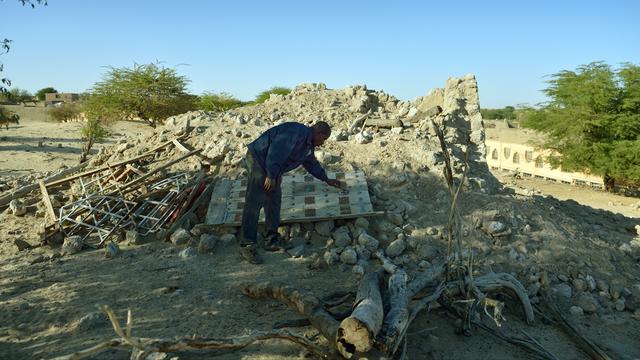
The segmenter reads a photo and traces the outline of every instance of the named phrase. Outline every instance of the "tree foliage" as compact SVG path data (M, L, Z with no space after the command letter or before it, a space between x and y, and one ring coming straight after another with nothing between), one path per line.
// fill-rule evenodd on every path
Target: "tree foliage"
M539 109L527 109L524 115L523 125L547 134L549 139L545 146L556 151L557 155L550 156L551 164L569 171L587 171L604 177L606 183L640 184L640 66L629 63L622 64L618 70L602 62L594 62L589 64L580 66L574 71L565 70L552 75L548 81L548 86L544 91L551 100Z
M209 92L204 92L198 99L196 106L199 109L209 111L225 111L248 104L236 98L232 95L226 92L215 93Z
M156 63L140 65L136 64L130 68L125 67L121 68L110 67L101 81L94 85L86 105L88 111L97 118L104 120L117 120L125 118L138 118L143 120L153 127L162 122L168 117L188 111L195 108L195 98L186 92L186 86L189 81L184 76L178 75L175 69L162 66Z
M25 101L30 101L33 97L33 95L28 91L24 89L18 88L11 88L13 89L6 91L3 97L10 102L15 103L19 103Z
M273 94L282 95L286 95L290 93L291 89L284 87L280 87L276 86L264 91L260 92L256 97L254 101L255 105L256 104L264 103L267 99L268 100L272 93Z
M45 88L38 90L35 94L38 100L43 101L45 100L45 95L49 93L58 93L58 92L55 88L51 87L45 87Z
M481 114L484 119L493 120L501 119L512 120L517 119L516 108L512 106L507 106L501 109L480 109Z
M48 110L48 115L54 120L60 122L68 121L79 116L81 113L81 109L79 105L75 103L65 103L58 107L53 107Z

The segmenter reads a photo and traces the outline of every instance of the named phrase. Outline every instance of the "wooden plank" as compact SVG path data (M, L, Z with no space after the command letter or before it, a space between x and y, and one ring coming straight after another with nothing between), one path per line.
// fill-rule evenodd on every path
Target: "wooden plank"
M181 161L200 152L200 150L194 150L162 165L129 182L125 184L117 191L112 192L106 195L111 196L118 194L120 191L125 194L133 190L137 185L141 185L144 181L153 175Z
M110 169L110 168L128 164L153 155L158 151L173 143L172 141L168 141L153 149L144 154L125 160L91 170L55 181L47 182L45 185L48 187L59 185L76 179L82 177L90 175Z
M47 189L43 180L39 180L38 184L40 188L43 199L43 201L45 204L47 211L48 214L51 220L51 221L55 222L57 218L51 202L49 196Z
M130 164L127 164L126 166L128 170L129 170L141 176L145 174L143 171L137 168Z
M176 139L175 139L172 141L174 145L175 145L177 149L183 152L188 153L190 150L186 147L180 142Z

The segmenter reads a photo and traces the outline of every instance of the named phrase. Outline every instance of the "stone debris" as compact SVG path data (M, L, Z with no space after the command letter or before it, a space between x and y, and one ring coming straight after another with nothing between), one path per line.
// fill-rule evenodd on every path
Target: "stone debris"
M211 253L213 252L218 241L217 237L211 234L201 234L198 246L198 252L205 254L206 253Z
M315 231L319 234L323 236L327 237L331 236L331 231L332 231L334 227L334 222L331 220L327 220L329 221L325 221L317 222L315 225Z
M342 248L352 244L352 241L349 230L346 226L343 226L336 229L331 236L333 238L335 246Z
M183 228L178 228L170 237L171 242L175 245L183 245L188 244L191 240L192 239L191 235L188 231Z
M354 265L357 263L358 257L356 252L353 248L349 247L347 247L341 252L340 256L340 260L345 264L350 265Z
M95 329L96 328L109 325L109 322L106 316L103 312L93 312L84 316L73 323L71 327L77 332L83 332Z
M194 248L190 247L187 247L179 252L178 256L184 259L185 259L197 256L197 252Z
M120 254L120 250L117 244L110 242L112 243L108 243L105 247L105 256L107 259L111 259L116 257Z
M401 239L396 239L390 243L385 252L387 256L392 257L396 257L402 254L406 248L406 244L405 240Z
M19 200L13 199L9 204L9 208L11 212L14 216L23 216L25 215L27 211L26 206L24 206Z
M62 247L62 251L67 254L75 254L81 251L84 245L81 236L76 235L74 236L66 237L64 240Z

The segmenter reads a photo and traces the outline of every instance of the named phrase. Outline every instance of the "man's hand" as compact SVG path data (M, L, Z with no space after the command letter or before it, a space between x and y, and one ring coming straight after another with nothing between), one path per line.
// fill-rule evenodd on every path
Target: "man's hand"
M269 193L274 191L275 190L277 185L277 181L274 179L267 177L266 176L263 187L265 191Z
M328 179L324 182L330 186L335 187L341 189L344 187L344 183L336 179Z

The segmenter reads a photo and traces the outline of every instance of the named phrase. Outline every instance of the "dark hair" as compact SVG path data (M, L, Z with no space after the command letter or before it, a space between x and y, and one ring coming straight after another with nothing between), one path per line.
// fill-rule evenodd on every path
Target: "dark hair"
M331 128L329 124L324 121L317 121L312 127L316 132L322 134L326 135L330 135L331 133Z

